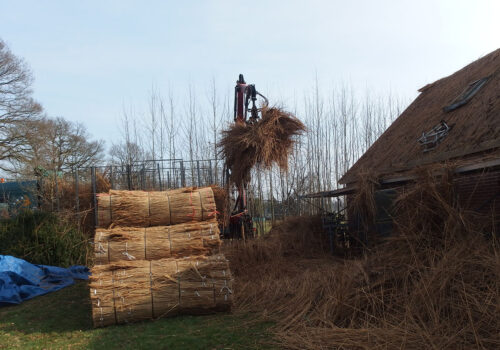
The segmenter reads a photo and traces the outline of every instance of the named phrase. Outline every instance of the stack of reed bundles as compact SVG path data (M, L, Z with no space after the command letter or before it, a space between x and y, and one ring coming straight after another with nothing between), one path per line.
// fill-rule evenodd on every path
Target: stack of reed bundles
M166 258L177 258L200 255L209 255L217 251L221 244L219 227L215 218L208 221L189 223L170 226L142 227L116 227L109 229L97 228L95 236L95 264L100 265L123 260L154 260Z
M188 188L166 191L160 191L156 192L111 190L108 194L99 194L97 197L98 227L106 228L111 225L116 226L129 226L138 227L161 226L173 225L190 222L198 222L216 218L216 206L214 198L214 193L210 187L203 188Z
M216 311L225 311L230 309L232 301L232 285L233 281L227 260L222 254L217 255L189 257L178 259L170 259L126 261L119 261L104 265L97 265L93 268L90 283L93 322L95 326L106 326L175 315L182 313L197 314L204 314Z
M201 188L187 188L163 192L121 191L112 190L107 194L98 194L98 225L95 236L95 265L92 270L90 288L94 326L98 327L175 315L180 313L199 314L228 310L232 302L232 279L227 260L223 255L218 254L221 243L215 196L211 187Z

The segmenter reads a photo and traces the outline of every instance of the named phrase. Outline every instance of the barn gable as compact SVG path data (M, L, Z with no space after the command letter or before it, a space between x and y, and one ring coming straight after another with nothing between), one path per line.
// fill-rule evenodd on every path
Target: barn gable
M340 179L340 183L349 184L356 182L358 174L362 171L368 171L376 176L393 177L400 175L417 166L452 160L463 166L482 162L500 159L500 49L497 49L449 76L441 79L420 89L420 94L415 100Z

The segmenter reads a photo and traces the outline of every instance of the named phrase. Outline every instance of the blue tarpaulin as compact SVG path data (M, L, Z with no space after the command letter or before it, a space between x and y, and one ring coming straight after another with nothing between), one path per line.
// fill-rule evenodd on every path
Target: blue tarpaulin
M24 260L12 256L0 255L0 306L17 304L34 297L56 291L68 286L74 284L74 279L88 279L89 273L89 269L84 266L72 266L68 268L64 268L52 266L31 264Z

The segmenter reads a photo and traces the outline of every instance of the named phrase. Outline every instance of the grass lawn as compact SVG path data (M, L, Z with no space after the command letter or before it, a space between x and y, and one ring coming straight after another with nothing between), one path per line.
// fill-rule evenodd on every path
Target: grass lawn
M32 299L17 306L0 307L0 349L20 348L25 349L270 349L274 347L270 344L271 338L267 330L271 323L255 322L248 316L221 314L206 316L184 316L147 322L96 329L92 328L91 313L87 282L78 282L77 284L54 293Z

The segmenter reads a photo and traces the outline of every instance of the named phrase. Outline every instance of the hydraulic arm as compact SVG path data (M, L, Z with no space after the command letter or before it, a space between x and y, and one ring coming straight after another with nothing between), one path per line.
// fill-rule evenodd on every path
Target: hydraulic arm
M260 109L256 105L258 96L264 100L264 105L268 106L268 99L256 90L255 85L246 83L242 74L240 74L235 87L234 114L234 119L235 123L246 124L252 124L258 122ZM247 184L237 184L237 196L235 204L230 216L230 236L233 238L244 238L253 236L253 225L251 217L248 213L247 204Z

